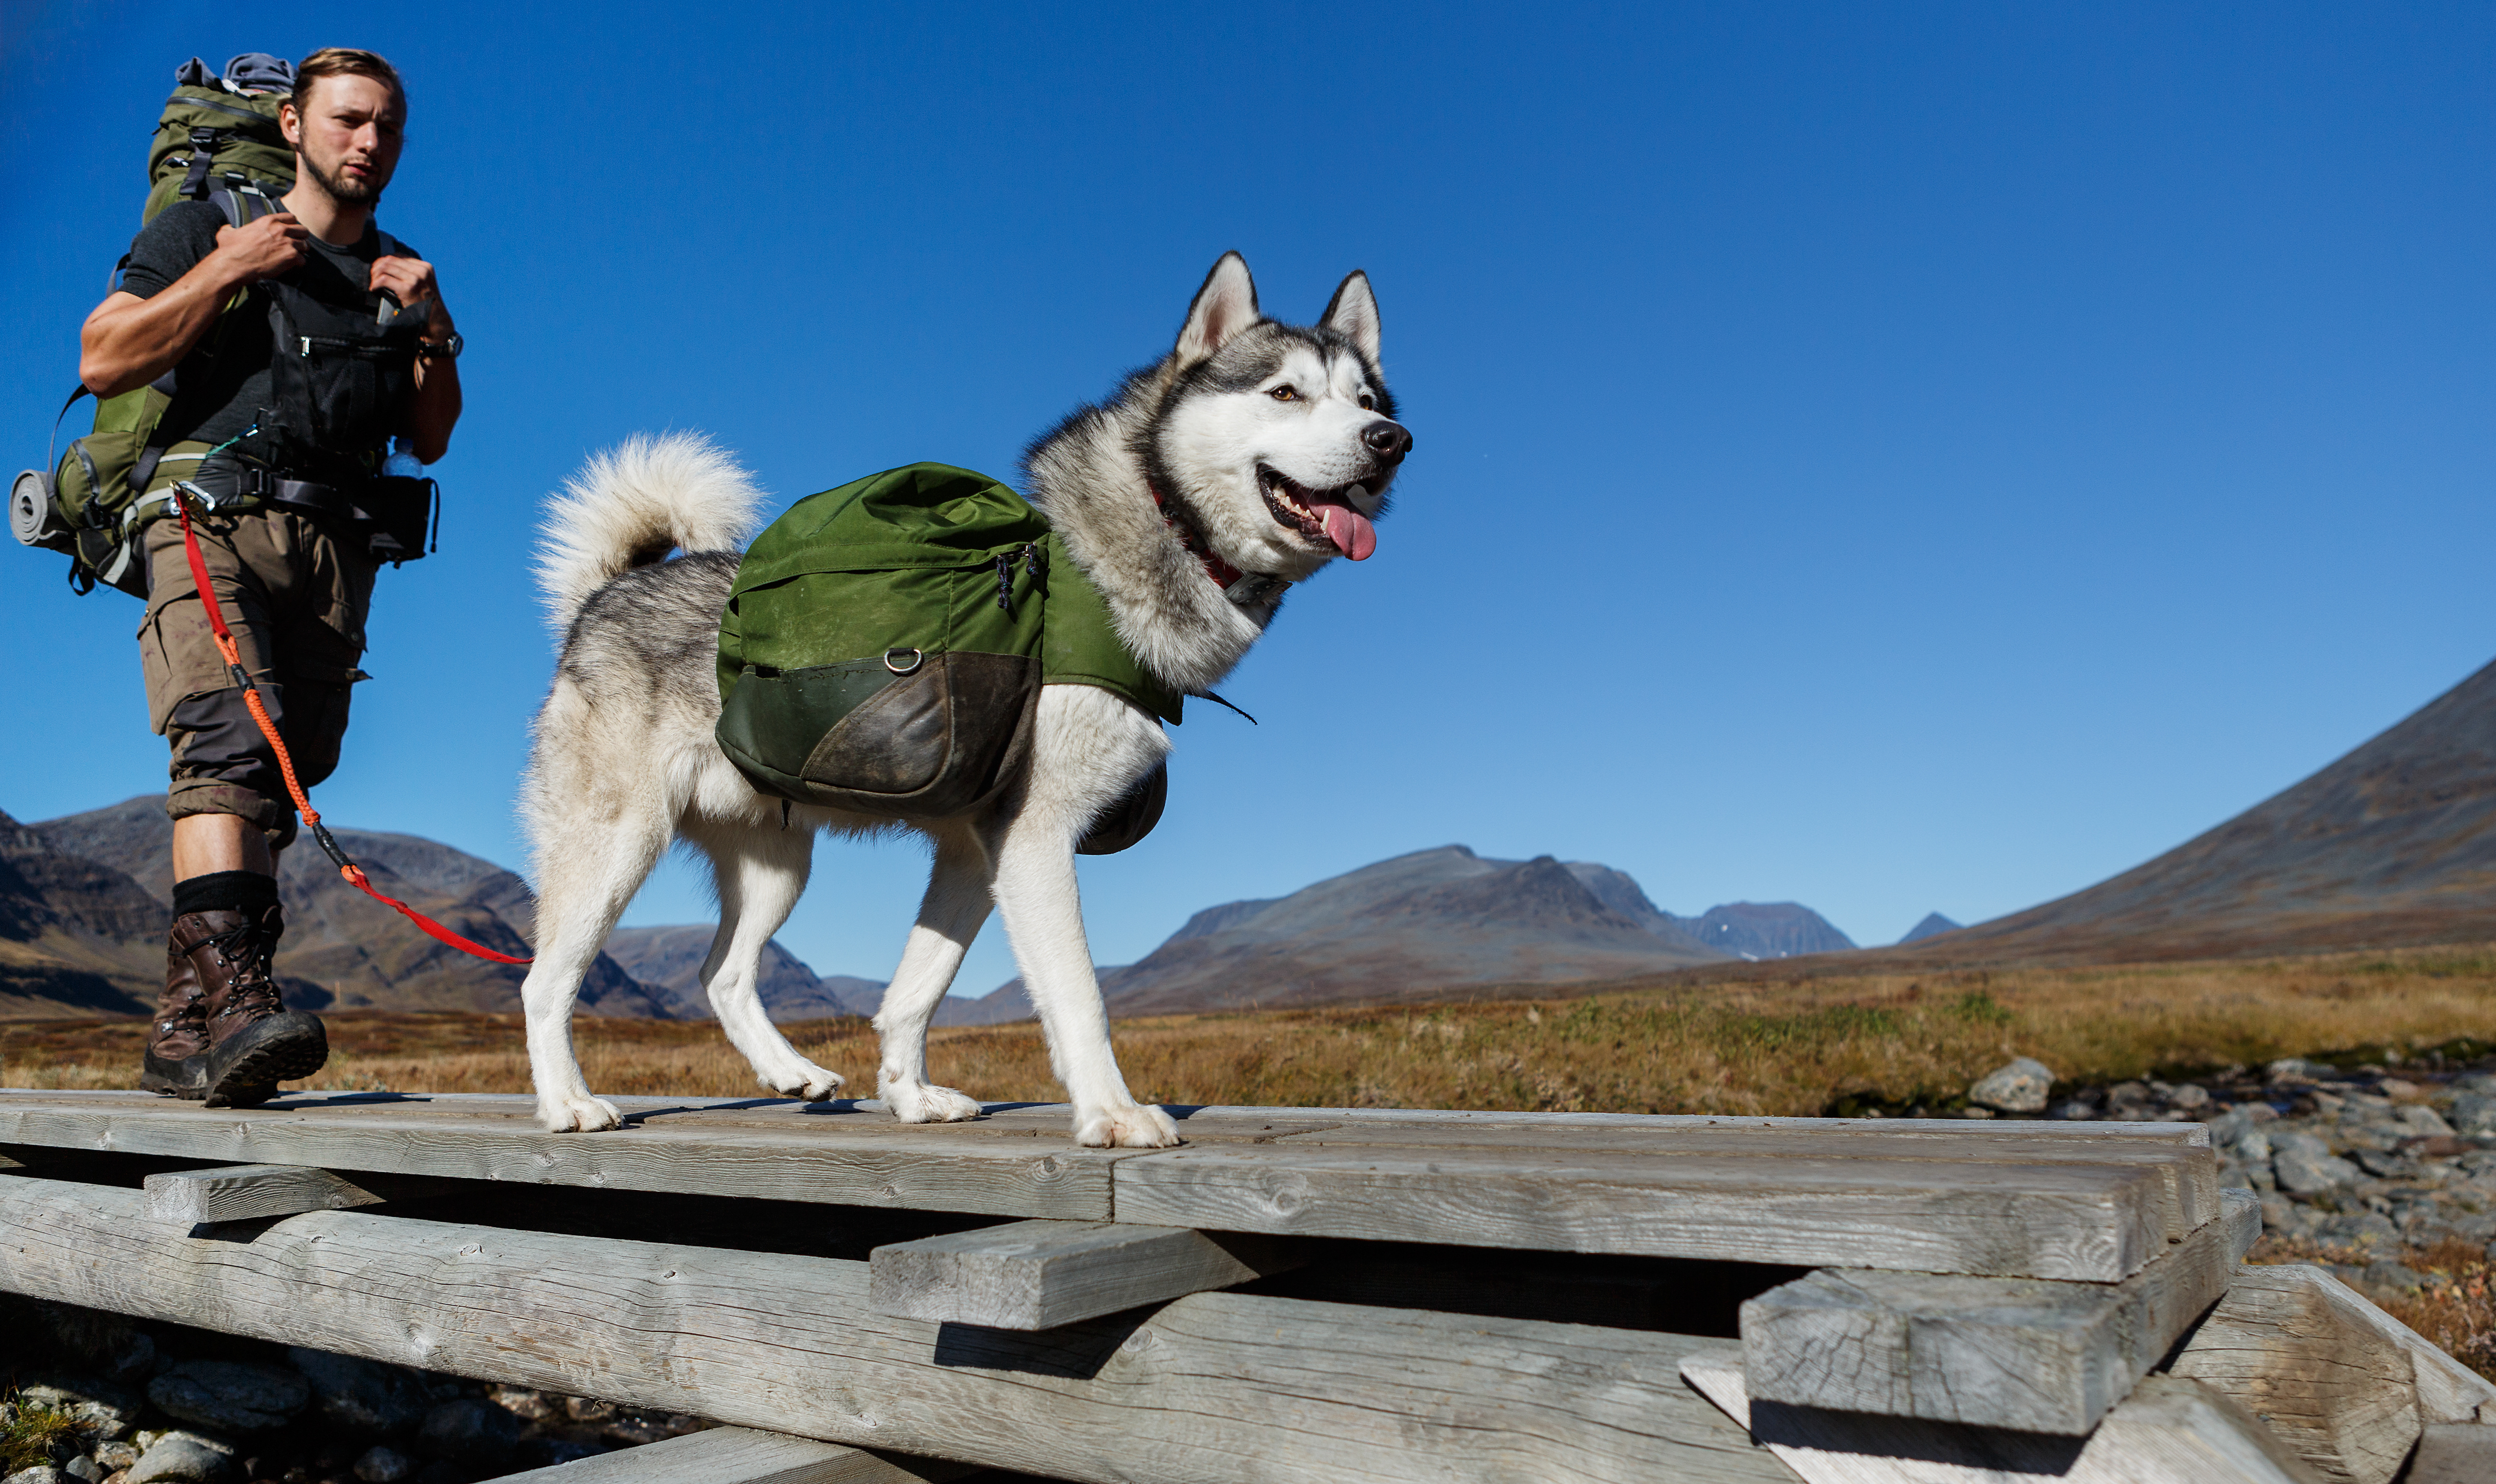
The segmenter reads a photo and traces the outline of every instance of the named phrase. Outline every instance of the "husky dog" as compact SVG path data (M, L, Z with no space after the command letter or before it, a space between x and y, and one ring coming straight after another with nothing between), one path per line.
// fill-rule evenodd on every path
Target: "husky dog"
M523 798L539 889L537 955L522 991L539 1116L550 1131L615 1128L621 1115L588 1089L572 1048L570 1022L581 977L650 870L676 838L699 848L713 868L722 920L700 975L722 1027L768 1089L813 1101L831 1098L844 1078L804 1059L768 1020L756 990L759 956L803 892L816 830L865 834L893 824L758 793L714 741L721 706L714 666L719 618L764 499L739 467L699 437L638 438L591 461L551 504L539 572L562 645L554 681L538 717ZM1337 557L1367 558L1391 479L1412 444L1379 372L1380 317L1365 274L1347 276L1314 328L1264 320L1245 261L1227 254L1200 288L1170 354L1130 376L1105 405L1082 407L1025 451L1024 489L1108 603L1120 637L1146 668L1180 693L1201 694L1228 674L1271 619L1285 590ZM983 814L913 825L933 839L932 876L900 963L873 1023L880 1036L879 1097L905 1123L966 1120L981 1112L973 1097L927 1081L925 1033L992 901L1001 912L1082 1146L1157 1148L1179 1142L1171 1118L1135 1100L1116 1064L1078 906L1075 848L1092 821L1154 769L1170 747L1156 718L1106 690L1048 684L1041 694L1030 761L1022 779Z

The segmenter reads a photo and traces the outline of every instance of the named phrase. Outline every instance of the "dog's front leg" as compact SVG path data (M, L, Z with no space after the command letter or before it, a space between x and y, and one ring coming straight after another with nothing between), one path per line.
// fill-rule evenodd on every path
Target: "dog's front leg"
M957 823L935 834L935 855L928 887L899 966L873 1021L880 1038L879 1096L897 1119L911 1123L965 1120L979 1116L981 1103L960 1092L928 1083L925 1058L926 1035L932 1016L952 982L968 947L990 911L990 875L986 851L974 831Z
M1180 1143L1174 1122L1160 1109L1136 1102L1114 1059L1108 1021L1081 917L1075 847L1094 818L1164 756L1168 746L1152 718L1103 689L1053 684L1043 691L1032 772L1017 807L996 823L994 894L1049 1051L1052 1068L1074 1104L1076 1142L1090 1147L1167 1147Z

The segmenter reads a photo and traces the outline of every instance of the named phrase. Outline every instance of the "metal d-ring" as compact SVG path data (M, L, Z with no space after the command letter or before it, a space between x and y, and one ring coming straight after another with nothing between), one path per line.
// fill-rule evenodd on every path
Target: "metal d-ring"
M915 672L923 665L924 655L917 648L897 646L887 650L884 655L883 662L888 670L898 676L905 676ZM906 661L900 658L906 656Z

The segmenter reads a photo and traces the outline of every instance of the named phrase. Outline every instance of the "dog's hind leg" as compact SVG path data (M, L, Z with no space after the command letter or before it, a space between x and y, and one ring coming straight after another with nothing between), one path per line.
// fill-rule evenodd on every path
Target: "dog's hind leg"
M671 834L665 824L646 819L625 821L608 829L568 829L560 846L541 848L536 955L522 988L528 1048L540 1120L550 1132L592 1131L619 1127L623 1117L614 1105L591 1095L574 1053L570 1024L580 984L617 920L669 844Z
M972 829L957 826L935 833L935 854L929 883L900 964L873 1021L880 1038L879 1096L897 1119L911 1123L965 1120L980 1114L979 1101L955 1090L929 1084L925 1061L926 1036L931 1018L952 984L969 945L990 911L990 869L986 852Z
M770 1020L758 993L759 964L764 948L786 920L806 885L811 866L813 831L728 826L713 829L691 828L686 832L712 861L721 911L720 925L700 974L708 1000L731 1042L747 1058L764 1087L811 1101L827 1100L845 1079L801 1056Z

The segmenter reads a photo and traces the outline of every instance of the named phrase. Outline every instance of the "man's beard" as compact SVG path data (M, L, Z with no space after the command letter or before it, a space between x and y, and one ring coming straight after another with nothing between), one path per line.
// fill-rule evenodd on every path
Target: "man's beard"
M387 179L357 181L328 170L307 154L298 155L305 170L321 190L338 203L353 206L376 205L387 184Z

